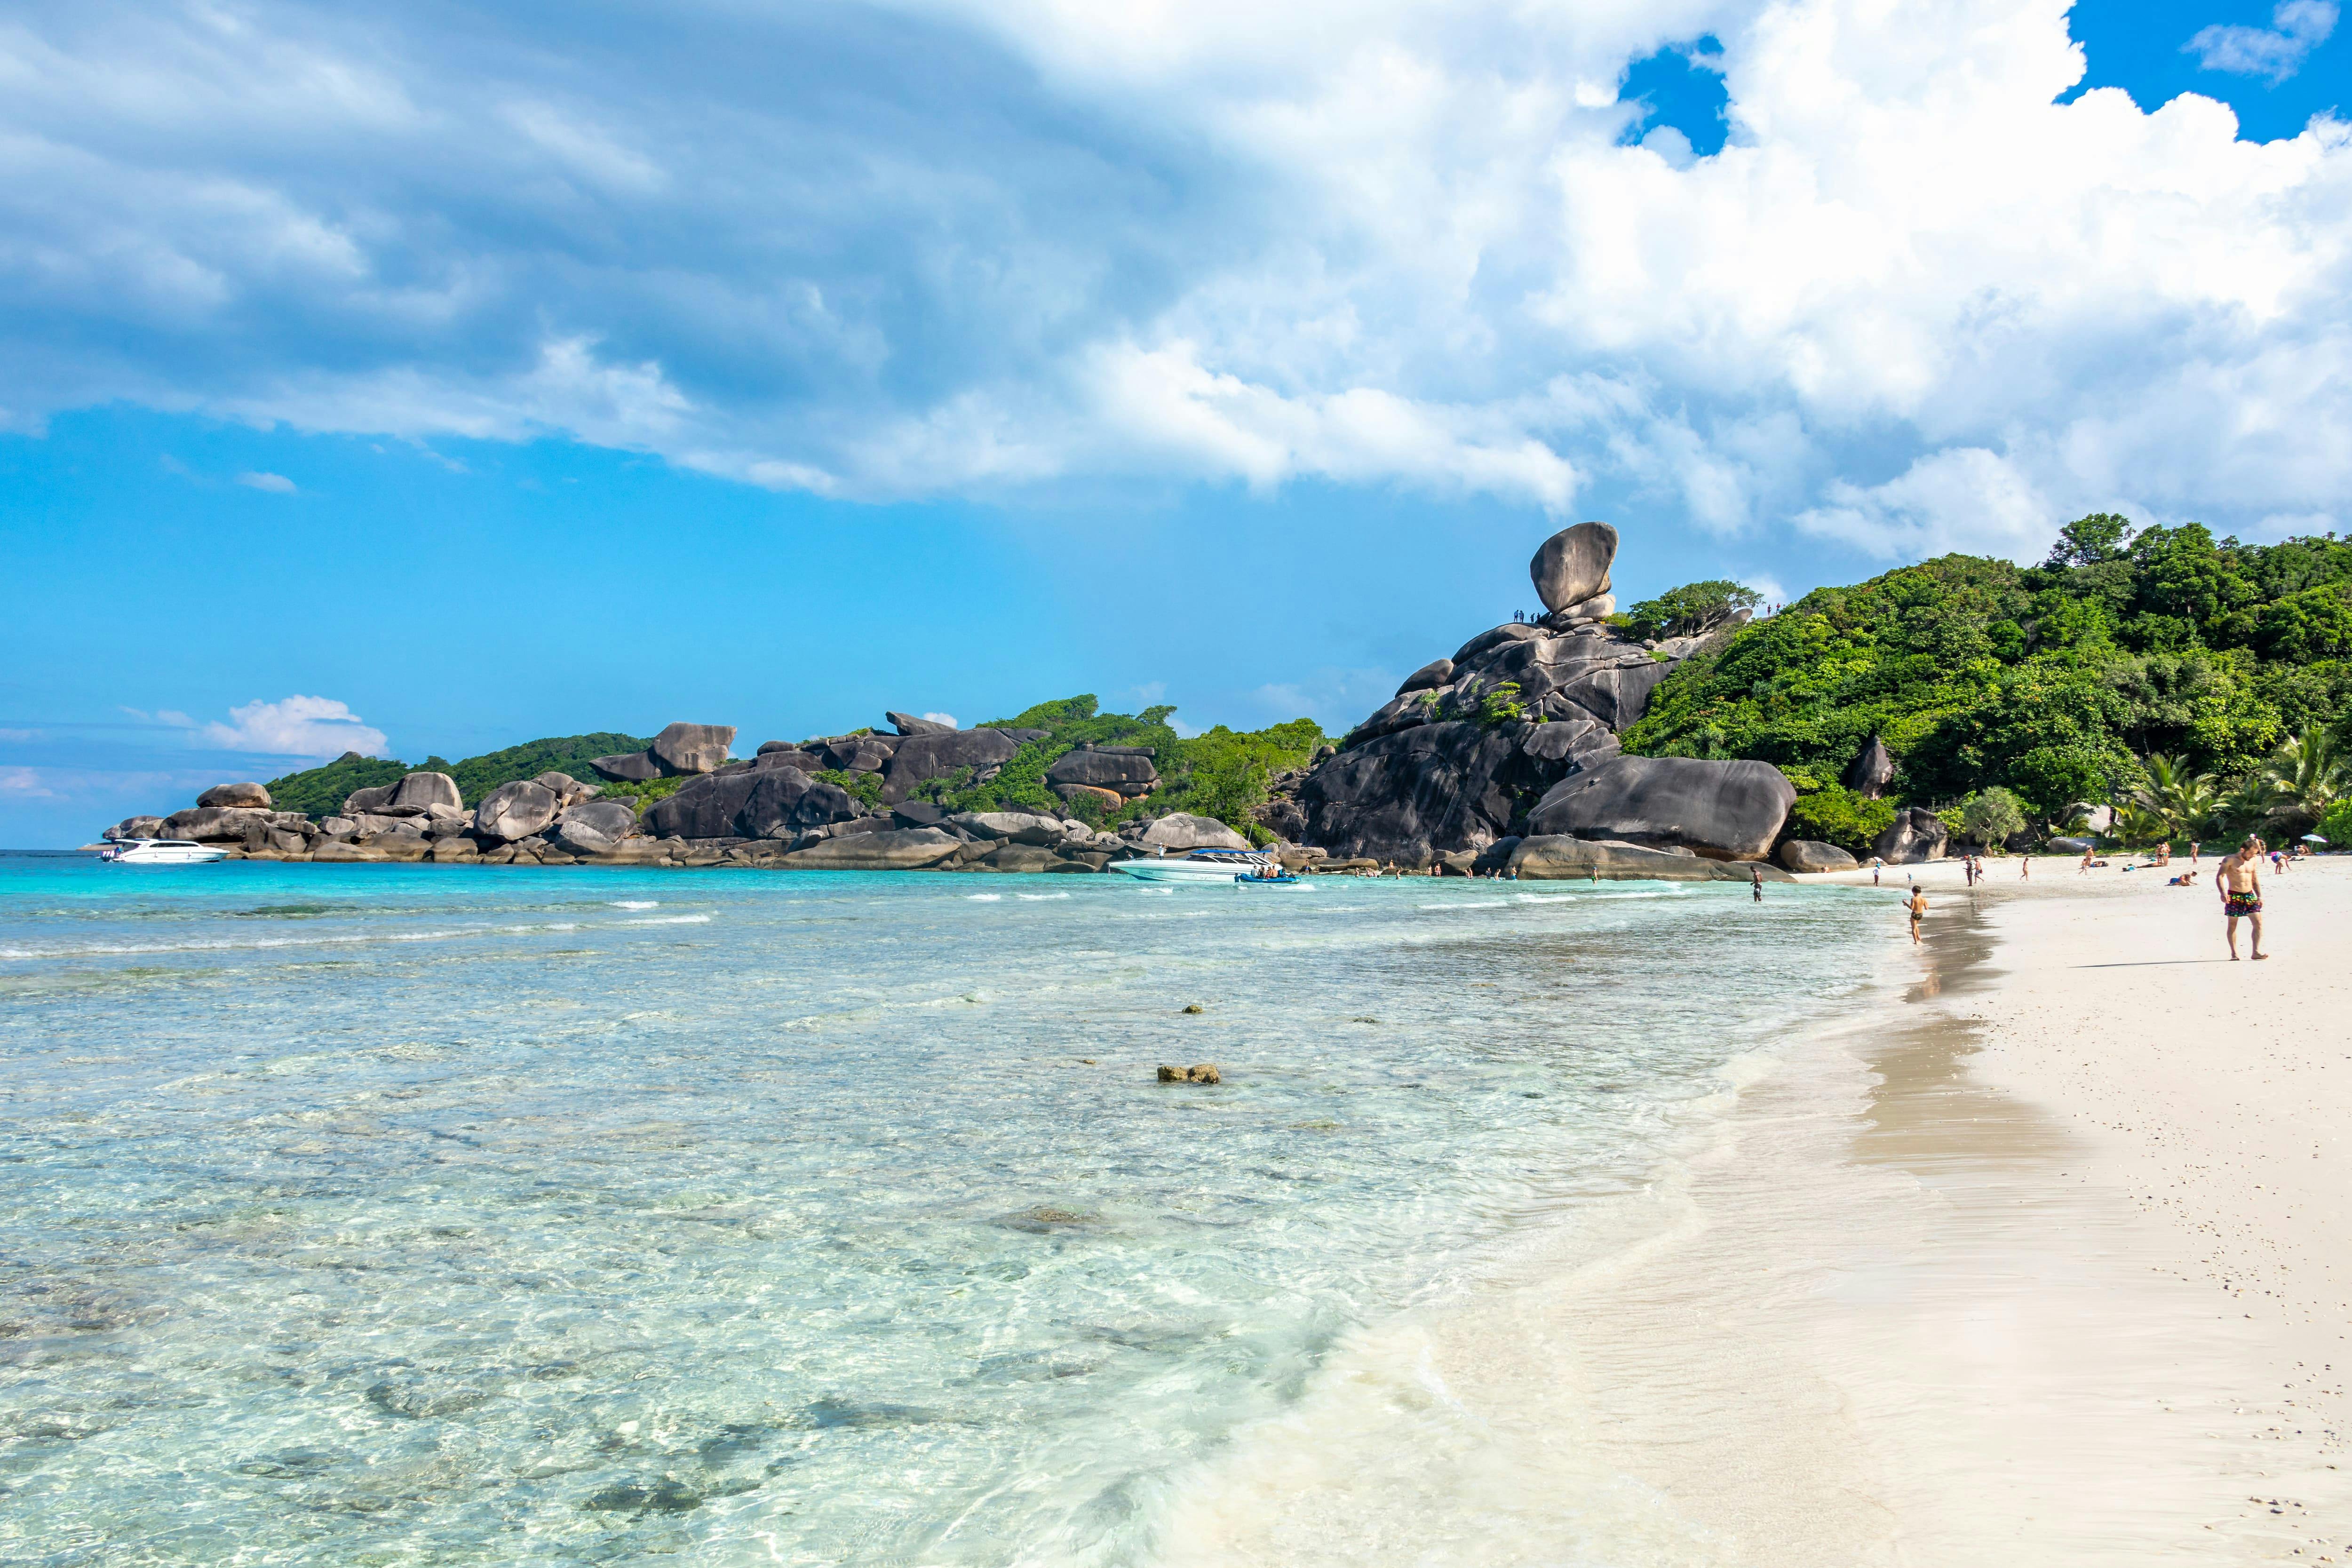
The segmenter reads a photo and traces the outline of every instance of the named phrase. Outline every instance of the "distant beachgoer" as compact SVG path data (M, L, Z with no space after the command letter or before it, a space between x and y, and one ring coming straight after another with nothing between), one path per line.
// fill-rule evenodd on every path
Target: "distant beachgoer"
M2095 850L2087 847L2084 853L2082 860L2078 868L2078 874L2085 872L2094 867L2095 863L2094 858Z
M2030 879L2030 868L2032 862L2031 853L2021 855L2021 879Z
M1880 885L1881 869L1883 862L1879 858L1874 857L1871 862L1874 887Z
M2189 847L2193 868L2199 864L2200 846L2200 841L2191 840Z
M1753 901L1761 903L1763 898L1763 885L1759 868L1751 868L1751 883Z
M1921 923L1927 910L1927 902L1924 889L1914 884L1907 904L1911 938L1915 945L1922 943Z
M2242 917L2251 922L2253 959L2260 962L2268 956L2262 952L2262 895L2258 874L2262 857L2261 840L2250 836L2239 849L2221 860L2215 878L2225 916L2227 939L2231 961L2238 961L2237 927Z

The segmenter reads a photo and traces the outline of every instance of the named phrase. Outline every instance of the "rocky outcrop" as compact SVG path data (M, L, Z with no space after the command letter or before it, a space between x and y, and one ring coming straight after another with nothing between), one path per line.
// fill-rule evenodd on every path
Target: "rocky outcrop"
M668 723L646 750L667 776L688 776L712 773L726 763L737 731L735 726L690 723L682 721Z
M476 813L475 833L484 838L508 843L541 834L553 823L563 805L557 793L532 779L502 784L485 796Z
M151 814L127 817L103 833L102 837L109 841L123 841L153 839L166 837L164 818Z
M1590 521L1561 531L1544 542L1530 562L1530 576L1546 609L1556 614L1569 611L1611 590L1611 569L1620 539L1617 531L1608 523Z
M574 855L609 855L638 832L637 816L629 806L618 802L590 801L565 809L556 822L551 837L554 842Z
M1177 851L1202 848L1249 849L1249 841L1217 818L1172 812L1150 822L1137 841L1148 847Z
M849 819L858 815L854 801L838 786L813 780L794 767L740 769L694 779L646 811L643 820L645 832L656 837L707 838L793 838L803 829Z
M1870 798L1881 798L1895 778L1895 760L1880 736L1873 735L1845 771L1843 780L1845 787Z
M905 799L921 784L935 779L950 778L969 768L971 782L986 782L1018 751L1018 743L1006 734L992 729L959 731L942 729L904 737L895 748L884 773L883 800L892 805Z
M881 773L886 770L900 737L861 734L810 743L827 769L857 773Z
M1777 852L1780 864L1792 873L1822 873L1853 870L1860 864L1853 856L1839 847L1818 841L1790 839L1782 843Z
M2089 838L2068 837L2055 837L2047 840L2045 847L2050 852L2060 854L2079 855L2088 852L2095 848L2095 841Z
M897 711L887 711L884 717L901 737L957 732L956 725L921 718Z
M1684 847L1703 857L1724 860L1759 860L1769 851L1797 795L1779 769L1759 762L1710 762L1685 758L1619 756L1554 785L1528 816L1531 834L1618 841L1651 847Z
M1439 688L1450 683L1454 668L1454 660L1442 658L1432 661L1412 673L1397 689L1396 697L1403 697L1414 692Z
M1936 813L1916 806L1898 810L1892 825L1879 835L1871 847L1874 856L1891 865L1916 864L1944 858L1949 837L1948 830Z
M1622 842L1538 835L1522 838L1510 854L1507 874L1521 879L1606 880L1636 879L1748 881L1759 875L1767 881L1788 881L1788 872L1760 863L1723 861L1690 853Z
M258 782L222 783L207 789L198 795L196 805L201 807L270 809L272 801L268 789Z
M1055 761L1045 774L1049 786L1076 784L1111 792L1126 799L1149 794L1159 778L1150 748L1081 748L1068 752Z
M533 781L557 795L560 808L565 808L597 796L601 792L600 786L588 784L558 771L549 771L537 775Z
M1340 858L1369 858L1421 865L1434 854L1459 849L1479 850L1507 833L1517 810L1517 765L1522 754L1517 730L1489 730L1465 721L1414 726L1342 752L1314 772L1298 790L1297 802L1307 820L1307 840Z
M457 812L464 809L462 795L454 778L445 773L414 772L402 778L393 788L391 795L379 809L399 814L425 815L435 805Z
M362 814L378 812L390 803L396 789L396 784L365 787L351 792L346 797L341 808L341 816L355 816Z
M912 869L934 866L953 856L964 847L964 841L939 828L895 829L828 837L782 856L777 865L818 869L876 870Z
M610 781L624 783L644 783L663 776L661 764L646 751L592 757L590 764L599 775Z

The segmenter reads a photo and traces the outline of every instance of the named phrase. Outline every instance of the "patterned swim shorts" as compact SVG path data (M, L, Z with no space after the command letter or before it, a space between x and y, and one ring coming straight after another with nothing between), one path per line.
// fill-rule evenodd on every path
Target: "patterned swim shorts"
M2238 918L2258 914L2262 909L2262 900L2255 894L2231 892L2226 895L2225 915L2231 918Z

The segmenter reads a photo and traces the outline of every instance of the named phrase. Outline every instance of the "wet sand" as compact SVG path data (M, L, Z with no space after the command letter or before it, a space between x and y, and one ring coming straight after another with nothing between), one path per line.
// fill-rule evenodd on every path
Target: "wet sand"
M1929 867L1928 943L1911 948L1891 890L1885 985L1850 1026L1745 1062L1687 1163L1646 1193L1516 1258L1469 1295L1356 1337L1289 1415L1243 1439L1175 1519L1174 1563L1937 1564L2352 1562L2352 1487L2345 1442L2349 1169L2337 1132L2352 1108L2352 859L2266 879L2278 957L2264 964L2213 963L2221 924L2211 888L2171 889L2148 872L2074 875L2071 862L2043 861L2021 887L2012 859L1971 890L1953 866Z

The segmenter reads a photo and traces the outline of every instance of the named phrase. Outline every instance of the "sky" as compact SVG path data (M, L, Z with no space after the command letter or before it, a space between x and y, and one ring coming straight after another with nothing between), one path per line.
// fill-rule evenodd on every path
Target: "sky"
M1952 549L2037 560L2064 520L2097 510L2264 539L2342 528L2352 506L2352 58L2330 0L1578 0L1570 5L1003 0L680 0L665 6L13 0L0 23L0 846L66 846L226 778L269 778L350 748L417 762L578 731L734 722L739 747L878 723L885 707L978 721L1081 690L1121 710L1170 701L1188 728L1309 717L1343 731L1418 666L1533 602L1524 563L1552 530L1591 516L1621 528L1620 600L1726 575L1781 599Z

